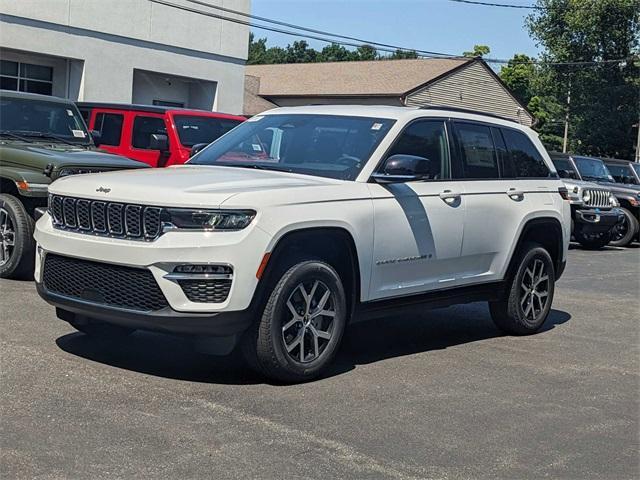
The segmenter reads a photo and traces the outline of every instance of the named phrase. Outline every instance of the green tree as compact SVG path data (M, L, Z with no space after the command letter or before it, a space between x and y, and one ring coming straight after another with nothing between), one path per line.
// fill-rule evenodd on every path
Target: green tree
M418 57L416 51L412 50L401 50L397 49L393 54L384 58L393 59L417 59Z
M376 50L373 46L369 45L363 45L356 48L357 59L362 61L369 60L375 60L379 58Z
M333 43L323 48L317 57L317 61L324 62L334 62L354 60L356 59L356 55L351 51L347 49L343 46L338 44Z
M463 56L468 57L482 57L490 53L490 47L485 45L474 45L473 51L467 51L463 52Z
M523 54L515 54L513 58L500 70L499 75L501 79L509 88L512 92L520 101L526 105L531 99L533 95L533 86L536 74L535 66L531 57Z
M596 64L541 64L536 89L554 101L547 102L566 109L566 96L571 92L569 137L571 150L587 154L620 156L624 158L632 158L635 134L632 125L638 122L640 103L640 64L638 60L640 36L640 10L637 0L537 0L536 5L541 8L527 18L526 24L532 37L544 48L541 59L547 62L600 62Z

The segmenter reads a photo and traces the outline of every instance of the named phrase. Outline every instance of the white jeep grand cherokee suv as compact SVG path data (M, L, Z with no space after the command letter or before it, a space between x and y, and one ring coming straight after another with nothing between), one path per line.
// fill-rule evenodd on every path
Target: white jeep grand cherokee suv
M194 156L188 164L169 168L75 176L58 180L50 188L49 211L37 222L37 287L41 296L56 307L58 316L86 334L116 336L140 329L217 338L219 353L227 353L238 343L252 366L270 377L288 382L315 378L333 360L348 322L412 307L412 311L482 300L489 302L492 317L500 329L517 335L537 332L551 309L555 281L563 272L570 235L570 209L562 183L534 131L510 121L460 110L354 106L278 108L248 120Z

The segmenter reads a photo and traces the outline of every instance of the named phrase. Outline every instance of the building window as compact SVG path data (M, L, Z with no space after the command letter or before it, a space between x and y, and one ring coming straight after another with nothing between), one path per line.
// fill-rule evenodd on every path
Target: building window
M52 95L53 89L53 67L25 63L6 60L0 60L0 88L2 89L34 93L48 95Z
M154 100L153 101L153 105L157 106L161 106L175 108L184 108L184 103L180 102L172 101L160 100L156 99Z

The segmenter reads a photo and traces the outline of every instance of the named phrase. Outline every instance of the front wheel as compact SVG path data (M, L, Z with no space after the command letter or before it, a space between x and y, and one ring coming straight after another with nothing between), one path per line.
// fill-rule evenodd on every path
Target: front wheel
M33 239L34 222L19 199L12 195L6 194L0 194L0 278L33 278L34 262L35 252L34 254L35 243Z
M612 234L611 231L602 233L586 233L579 231L574 235L577 242L584 248L590 250L597 250L602 248L609 244L612 238Z
M288 269L280 278L272 289L260 319L246 334L242 346L245 358L252 367L272 379L288 382L297 382L310 380L320 375L333 359L340 344L347 319L347 310L345 292L340 278L334 269L328 264L318 260L306 260L297 263Z
M618 247L624 247L631 243L638 232L639 222L631 212L625 208L621 208L624 215L623 221L614 227L612 238L610 242L610 245Z
M555 272L553 262L547 250L538 244L530 243L523 248L520 255L517 270L510 280L504 298L499 301L489 303L492 318L497 327L507 333L515 335L527 335L537 332L544 323L549 313L553 298L555 286Z

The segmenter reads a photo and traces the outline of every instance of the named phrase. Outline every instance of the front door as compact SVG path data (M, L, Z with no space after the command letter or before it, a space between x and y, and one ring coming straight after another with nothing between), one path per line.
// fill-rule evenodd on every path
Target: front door
M424 181L383 185L374 183L369 184L374 208L374 232L373 263L369 297L372 300L419 293L455 285L463 268L460 258L463 233L465 207L460 183L450 180L450 154L445 120L414 120L402 133L383 161L395 154L406 154L427 158L431 164L431 170Z

